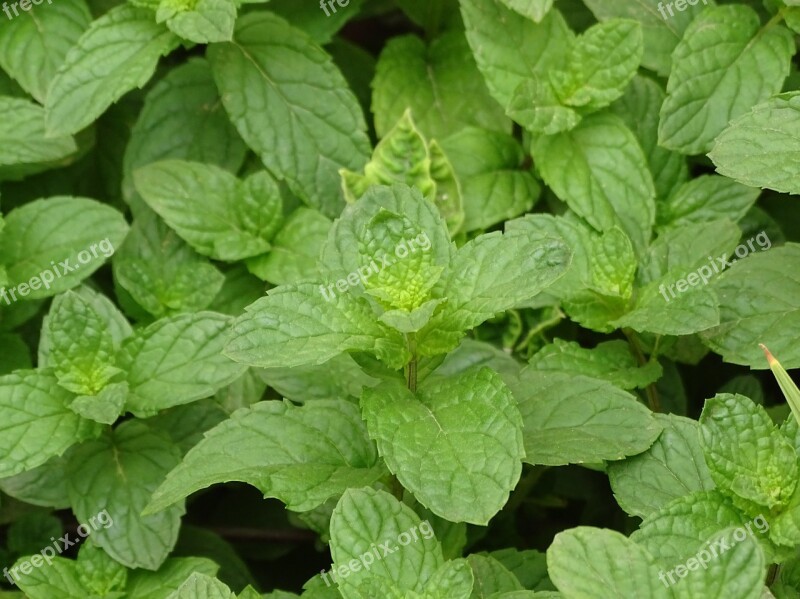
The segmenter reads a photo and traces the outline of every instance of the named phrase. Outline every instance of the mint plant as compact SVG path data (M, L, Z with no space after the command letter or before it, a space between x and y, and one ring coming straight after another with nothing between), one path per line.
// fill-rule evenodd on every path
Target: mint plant
M797 598L800 594L800 397L795 369L800 368L800 240L798 229L800 84L796 59L800 12L798 0L352 0L241 2L237 0L18 0L0 9L0 599L237 599L590 599Z

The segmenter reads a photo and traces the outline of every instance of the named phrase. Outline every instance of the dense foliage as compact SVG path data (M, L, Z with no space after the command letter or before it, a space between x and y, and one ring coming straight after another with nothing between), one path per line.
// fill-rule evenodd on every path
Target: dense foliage
M800 598L800 392L785 369L800 368L800 206L800 93L795 53L800 24L799 0L214 0L21 0L3 3L0 22L0 459L0 597L40 599L272 599Z

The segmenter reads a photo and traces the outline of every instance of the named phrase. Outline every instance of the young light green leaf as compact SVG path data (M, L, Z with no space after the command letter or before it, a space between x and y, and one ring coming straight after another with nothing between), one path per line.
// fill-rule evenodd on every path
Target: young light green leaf
M129 389L126 382L108 384L95 395L82 395L75 398L69 406L72 411L84 418L104 424L114 424L118 418L124 411Z
M463 521L483 525L502 508L521 473L521 460L524 455L521 430L522 423L512 395L499 376L487 368L476 368L452 378L444 379L426 379L415 395L397 383L387 383L363 392L361 402L368 429L387 465L402 484L414 493L421 503L438 515L455 522Z
M563 105L550 78L534 74L528 79L523 81L515 91L506 108L508 115L528 131L535 134L551 135L572 130L580 123L582 116L576 109Z
M235 412L233 416L208 432L203 440L190 450L180 465L170 473L153 495L145 513L156 513L197 490L219 482L240 481L254 485L268 497L277 497L293 511L307 511L317 507L351 487L368 486L386 474L373 443L369 439L357 405L343 400L318 400L296 408L290 402L268 401Z
M477 64L485 79L490 92L502 107L508 106L520 84L537 74L544 74L552 67L562 66L567 57L574 35L567 25L562 15L556 10L549 11L539 24L508 8L499 0L460 0L461 12L465 25L467 39L472 49Z
M277 16L263 12L246 15L238 20L233 42L210 46L208 55L224 106L243 138L277 179L285 179L294 193L327 216L334 217L341 211L342 201L336 192L339 168L360 169L367 160L369 146L364 119L355 97L347 86L343 77L327 55L308 36ZM303 79L297 80L297 73L303 73Z
M643 453L608 465L609 480L617 502L628 514L644 518L664 507L672 500L699 491L714 490L715 484L707 467L699 440L699 427L696 421L674 415L655 414L656 419L663 427L663 431L653 445Z
M161 319L146 328L139 330L125 342L117 358L119 367L126 371L126 380L130 388L126 409L138 415L152 415L162 409L187 403L213 395L218 389L233 382L245 371L245 367L232 361L222 354L224 339L231 323L230 317L212 312L198 312Z
M247 312L235 321L225 351L230 358L252 366L265 367L291 367L306 364L320 364L345 351L370 351L401 367L408 358L405 341L399 333L376 321L371 306L363 299L346 292L329 299L324 286L303 283L278 287L249 307Z
M469 127L443 140L441 146L451 163L460 184L464 213L463 230L468 232L480 229L487 229L500 222L520 215L530 210L541 195L541 188L532 173L523 169L525 154L519 143L510 135Z
M47 7L38 10L21 12L0 28L0 67L10 75L32 96L41 104L45 102L48 87L65 58L69 49L73 46L88 27L92 19L89 9L84 0L69 0L54 3L50 0ZM13 10L17 12L17 5L11 5Z
M780 95L754 107L751 111L734 120L717 138L709 154L719 173L746 185L772 189L785 193L800 194L799 175L795 162L786 158L798 152L798 132L800 128L800 92L793 92Z
M789 66L795 47L791 31L773 21L763 27L756 12L745 4L707 8L689 26L673 54L673 66L667 86L667 97L662 107L659 131L659 144L685 154L701 154L710 150L714 139L725 129L729 122L780 91L784 80L789 73Z
M655 218L655 189L644 154L634 135L617 116L609 114L587 116L573 131L538 138L534 144L533 153L542 177L560 199L598 231L605 231L618 224L629 237L639 255L647 245Z
M232 39L237 13L237 4L232 0L198 0L188 3L182 0L161 0L156 15L156 23L165 23L171 31L182 38L192 42L204 44L216 42L226 42Z
M266 171L257 172L241 181L224 169L209 164L172 160L168 160L150 164L135 171L134 178L137 191L152 209L157 213L185 240L199 253L218 260L235 261L266 253L271 247L269 242L282 222L282 202L278 185Z
M49 137L75 133L90 124L112 104L130 90L143 87L152 76L160 57L169 53L178 45L178 38L164 26L156 24L150 11L130 5L121 5L114 8L93 23L67 54L65 61L59 69L48 91L46 107L46 127Z
M460 31L451 31L442 34L426 46L425 42L413 35L391 38L382 51L373 83L372 109L375 115L376 131L380 137L386 135L409 107L415 116L417 124L427 138L442 139L469 126L506 133L510 131L510 123L504 116L502 107L490 96L464 36Z
M566 598L605 599L612 597L638 597L650 599L672 599L672 592L659 581L659 567L654 558L645 549L616 531L581 526L560 533L556 536L547 552L548 572L554 583Z
M177 590L186 579L194 573L204 574L208 576L215 576L220 568L218 564L208 558L194 557L186 558L168 558L156 572L139 569L129 572L128 583L126 590L128 599L164 599L170 591Z
M562 70L554 70L549 73L559 100L567 106L580 107L586 110L597 110L608 105L621 96L628 84L635 75L642 57L643 48L642 31L640 26L635 20L615 19L599 23L591 27L578 37L573 44L566 67Z
M0 479L30 470L47 462L50 457L61 455L74 444L97 435L101 429L100 425L79 417L69 409L68 404L73 395L59 386L54 375L46 370L39 371L27 370L0 377L0 408L5 415L0 431Z
M602 342L592 349L582 348L578 343L555 338L551 344L546 345L529 360L530 369L542 372L549 371L584 375L598 379L603 379L625 390L645 387L660 378L662 369L658 361L650 361L640 368L627 342L620 340Z
M166 474L180 462L180 453L176 446L164 436L155 433L145 424L132 420L123 423L97 440L84 443L70 455L68 486L73 509L80 522L89 522L105 509L109 523L94 529L92 535L94 542L105 550L115 560L129 568L142 568L156 571L164 562L176 543L180 526L180 519L185 510L182 502L159 514L144 516L140 515L153 491Z
M567 271L571 258L571 252L563 242L554 238L532 239L522 235L506 235L496 232L477 237L459 249L434 291L434 296L439 295L447 299L419 334L418 349L421 355L433 355L449 351L455 347L465 331L473 328L497 314L518 306L542 292Z
M701 442L712 477L721 489L771 510L786 506L794 493L798 472L798 458L792 443L777 430L766 411L748 398L740 395L720 394L706 401L700 420L701 428Z
M148 210L136 217L130 233L120 248L113 262L113 273L124 305L124 293L130 294L131 299L140 309L158 318L182 312L192 312L207 308L223 286L225 276L206 259L197 254L154 213Z
M500 593L505 593L524 590L518 578L494 557L474 554L468 556L467 560L474 576L474 585L470 599L485 599Z
M76 286L97 270L122 242L128 231L128 226L121 213L107 205L85 198L58 196L28 203L11 211L6 217L6 225L0 240L0 259L6 268L12 288L7 291L9 295L20 294L14 299L34 299L52 296Z
M798 424L800 424L800 390L780 363L770 352L765 345L761 344L760 347L765 353L770 368L777 381Z
M330 527L331 541L331 552L334 564L331 575L338 567L356 562L364 563L377 552L380 558L373 561L368 568L353 569L348 576L335 577L340 592L345 599L360 599L364 596L357 591L358 587L373 580L380 581L399 591L422 593L437 571L444 563L441 547L428 523L422 521L413 510L384 491L363 488L346 490L332 514Z
M524 421L525 461L532 464L559 465L574 463L594 463L605 460L616 460L648 450L663 429L650 411L633 396L604 381L584 376L550 372L538 372L527 366L521 373L518 381L511 386Z
M784 334L800 323L800 297L795 290L800 283L800 244L787 244L786 246L751 255L739 261L714 281L713 287L720 300L720 326L704 332L703 337L705 343L729 362L748 365L754 369L764 369L766 365L758 344L763 343L782 359L783 366L789 369L800 367L800 348L791 335ZM761 250L769 249L771 240L762 232L757 239Z
M42 335L48 348L47 364L52 366L61 386L77 394L95 395L107 384L112 377L122 371L114 366L114 358L115 348L113 339L100 315L92 308L91 304L76 293L68 292L57 297L53 302L48 316L44 319Z

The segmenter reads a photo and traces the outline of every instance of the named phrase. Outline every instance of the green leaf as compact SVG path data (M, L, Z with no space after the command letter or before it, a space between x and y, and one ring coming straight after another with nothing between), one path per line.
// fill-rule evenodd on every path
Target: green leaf
M305 207L300 207L287 217L281 228L271 241L272 248L268 254L248 260L247 267L254 274L260 278L278 285L284 285L315 277L317 273L317 263L321 250L332 224L330 220L319 212Z
M642 29L636 21L620 19L615 19L592 26L578 37L573 44L565 69L552 71L549 74L560 102L568 106L580 107L586 110L596 110L607 106L620 97L638 69L643 50Z
M48 347L47 365L52 366L60 385L76 394L95 395L106 385L113 376L121 371L114 366L114 341L101 317L93 308L89 302L74 292L68 292L56 297L52 304L48 316L44 319L42 336L48 338L44 342Z
M770 352L763 344L760 347L765 353L770 369L775 377L790 408L796 422L800 425L800 390L794 382L781 364Z
M661 377L662 369L658 361L650 361L640 368L626 341L618 340L602 342L592 349L583 348L577 343L555 338L552 344L546 345L529 360L530 369L542 372L549 371L584 375L598 379L603 379L622 389L642 388L653 383Z
M650 411L633 396L604 381L583 376L559 373L541 373L527 366L520 375L519 382L511 386L524 421L525 461L532 464L559 465L574 463L594 463L604 460L617 460L646 451L660 434L662 427Z
M742 395L717 394L714 398L707 400L700 419L701 429L701 442L712 477L722 490L772 510L787 505L795 490L798 472L798 458L792 443L777 430L765 409Z
M519 143L510 135L468 127L441 141L442 148L450 161L460 184L464 213L463 229L468 232L488 228L507 219L513 218L530 210L541 194L541 188L532 173L522 169L526 155Z
M177 590L184 581L193 573L199 573L211 576L215 576L220 567L216 563L209 559L198 557L191 557L187 558L168 558L159 569L155 572L140 569L129 572L128 583L126 590L128 599L165 599L169 592Z
M175 591L168 595L166 599L236 599L236 595L222 582L212 577L199 573L195 572Z
M710 150L714 139L725 129L729 122L780 91L784 80L789 73L789 65L795 50L793 36L787 29L773 21L762 27L757 13L747 6L734 5L707 8L689 26L673 54L673 68L667 85L667 97L662 107L659 131L659 144L685 154L701 154Z
M330 47L329 41L335 44L344 36L335 36L349 21L359 16L365 0L342 0L341 4L335 1L332 5L326 1L324 8L318 4L312 5L292 0L269 0L269 11L275 13L298 28L304 30L317 44L325 45L328 52Z
M10 283L16 287L8 289L8 294L15 298L14 292L20 295L17 299L36 299L52 296L76 286L97 270L122 242L128 231L128 227L121 213L108 206L86 198L59 196L31 202L13 210L5 217L6 226L0 239L0 258L8 273Z
M48 91L46 107L46 128L49 136L75 133L90 124L112 104L130 90L143 87L152 76L160 57L169 53L178 45L178 38L163 26L154 23L151 11L129 5L122 5L114 8L94 22L67 54L65 61L59 69Z
M79 522L88 522L104 511L110 516L108 525L94 530L92 536L95 543L106 551L115 560L129 568L143 568L155 571L163 564L177 541L181 517L184 512L183 502L159 514L144 516L140 515L153 491L166 474L180 462L180 453L173 443L141 422L127 421L97 440L84 443L70 455L68 486L73 509Z
M232 0L161 0L156 15L156 22L161 23L166 22L167 27L174 33L184 39L197 43L227 42L232 39L237 13L237 4Z
M551 10L538 24L503 5L500 0L460 0L461 12L465 25L467 39L472 49L478 67L485 79L490 93L504 107L508 105L520 84L538 74L544 74L551 68L563 65L574 37L559 11Z
M123 169L123 190L129 202L133 193L132 173L138 168L159 160L174 159L192 161L215 165L236 173L244 160L247 148L230 122L223 108L208 62L203 59L194 58L168 72L148 93L125 150Z
M370 306L365 300L346 293L327 299L324 286L309 283L277 287L269 291L267 295L248 307L247 312L235 321L225 351L230 358L249 365L267 368L299 366L305 364L320 364L345 351L369 351L388 358L402 366L408 360L404 339L396 332L375 320Z
M441 139L458 132L468 125L503 133L509 133L510 124L504 115L502 107L490 96L464 36L460 31L451 31L442 34L427 45L419 37L412 35L391 38L382 50L373 82L372 109L375 115L375 125L378 135L383 138L410 108L419 128L427 138Z
M150 164L135 171L134 178L136 189L151 208L157 213L185 240L199 253L218 260L235 261L265 253L270 249L270 240L281 224L282 203L278 185L266 171L258 172L241 181L224 169L208 164L170 160Z
M669 198L689 177L685 156L662 147L658 143L659 111L667 95L660 84L647 77L636 75L621 98L610 107L613 113L620 117L636 136L645 154L652 175L658 200ZM660 221L663 203L659 202L657 206L657 220ZM733 215L721 214L718 218L725 216L733 219Z
M506 108L508 115L530 132L536 134L551 135L572 130L580 123L582 116L576 109L567 106L563 106L553 83L547 78L534 74L530 79L523 81L515 91Z
M482 599L490 597L498 593L502 593L523 590L523 587L515 575L510 572L502 563L490 556L473 554L468 557L469 565L473 572L475 581L470 599Z
M372 581L380 581L399 591L422 593L434 577L437 570L445 564L441 547L428 523L420 520L413 510L385 492L365 488L347 490L339 501L331 516L331 552L334 564L328 576L338 582L339 591L345 599L362 599L357 587Z
M720 491L698 492L676 499L644 519L639 529L632 534L630 538L646 549L664 565L671 565L685 562L687 558L696 555L698 551L715 534L728 527L745 525L745 518Z
M639 332L646 332L661 335L688 335L705 331L720 323L719 301L713 291L704 287L693 288L670 299L667 293L667 288L656 281L641 290L631 310L626 314L610 323L614 327L620 328L627 327Z
M555 282L568 268L571 258L570 250L564 243L553 238L532 239L522 235L506 235L497 232L477 237L459 249L434 290L434 297L439 293L447 299L419 335L418 344L420 355L433 355L449 351L455 347L464 333L499 313L522 305Z
M50 459L41 465L14 476L0 479L0 489L6 494L28 504L59 509L68 508L70 504L67 491L65 474L66 466L66 459L58 456Z
M336 192L339 168L360 169L366 161L369 151L365 122L355 97L330 59L306 34L292 27L284 20L268 13L252 13L238 19L234 41L211 46L208 55L226 110L245 141L253 149L276 178L285 179L294 193L327 216L334 217L341 211L342 202Z
M187 403L213 395L218 389L233 382L245 371L245 367L230 360L222 354L223 342L231 322L230 317L212 312L199 312L161 319L146 328L138 330L125 343L118 357L118 365L127 372L126 379L130 388L126 408L137 415L152 415L162 409Z
M189 451L184 460L167 478L154 494L146 513L155 513L198 490L219 482L240 481L254 485L268 497L277 497L293 511L307 511L315 508L349 488L370 485L385 474L374 445L368 438L357 405L343 400L316 400L302 407L295 407L287 401L267 401L239 411L207 433L202 441Z
M29 347L19 335L14 334L0 333L0 375L9 374L15 370L30 369L32 365Z
M0 67L16 80L23 88L41 104L45 101L48 87L65 58L69 49L73 46L88 27L92 19L89 9L84 0L67 0L63 2L48 2L48 6L32 11L24 11L0 28ZM12 5L14 11L18 8Z
M600 114L587 117L572 131L551 136L540 137L534 144L533 154L543 179L560 199L598 231L605 231L617 225L630 237L637 252L641 253L649 242L655 217L655 190L644 153L635 137L619 118L610 114Z
M800 127L800 93L794 92L774 97L735 119L718 136L709 154L719 173L746 185L767 188L785 193L800 194L800 186L795 161L786 159L798 151L798 131Z
M658 206L658 227L665 229L677 229L690 225L707 224L724 218L737 223L751 208L760 194L759 190L739 184L725 177L713 175L703 175L681 185L674 194Z
M783 365L789 369L800 367L800 348L791 334L787 336L786 331L792 330L800 320L800 297L796 291L800 278L800 270L796 267L800 262L800 245L791 244L765 252L771 245L769 238L763 231L757 238L758 246L762 251L737 262L717 279L712 286L720 301L720 325L703 333L704 342L729 362L748 365L753 369L763 369L767 366L757 344L762 343L768 346L776 355L780 355Z
M659 582L659 567L654 559L646 550L616 531L581 526L560 533L556 536L547 552L548 572L554 583L566 598L605 599L612 597L636 597L651 599L671 599L672 593Z
M73 137L66 135L45 139L44 118L44 109L28 99L0 96L0 110L5 116L0 122L0 179L14 179L50 168L54 162L63 162L78 151L78 147Z
M0 479L30 470L47 462L50 457L61 455L74 444L97 435L101 429L96 423L79 417L69 409L68 404L73 395L59 386L54 375L46 371L28 370L0 377L0 410L4 415L0 433Z
M361 401L369 432L390 469L421 503L438 515L455 522L463 521L483 525L502 508L520 476L523 452L521 431L522 423L512 395L499 376L487 368L475 368L455 377L444 379L427 379L414 394L397 383L385 383L375 388L364 390Z
M709 5L715 6L714 0L699 0L694 4L684 5L684 10L673 10L666 1L661 13L657 2L637 0L616 0L612 2L605 0L585 0L585 4L600 22L618 18L631 18L637 20L642 26L644 45L644 52L641 65L665 77L670 74L672 63L671 55L690 23Z
M127 292L136 304L155 317L161 317L181 312L192 312L207 308L224 284L224 275L206 259L197 254L155 214L149 211L135 219L130 233L116 255L113 264L114 277L122 291Z
M502 0L505 5L522 15L531 19L537 23L541 22L547 14L552 8L554 0Z
M129 388L126 382L109 384L95 395L82 395L75 398L69 406L72 411L84 418L104 424L113 424L123 412L127 399Z
M643 453L608 465L609 481L617 501L627 513L644 518L664 507L672 500L699 491L714 490L715 484L707 467L699 439L699 427L696 421L674 415L655 414L656 419L663 427L663 431L653 445Z

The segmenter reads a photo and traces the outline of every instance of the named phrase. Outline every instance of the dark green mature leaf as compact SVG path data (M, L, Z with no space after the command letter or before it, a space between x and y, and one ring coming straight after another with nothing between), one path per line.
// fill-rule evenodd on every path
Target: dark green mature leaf
M101 18L93 22L67 54L65 61L59 69L48 91L46 106L46 127L49 135L61 135L75 133L90 124L111 105L131 89L143 87L152 76L160 57L169 53L178 45L178 38L165 27L156 24L150 11L129 5L122 5L114 8Z
M796 161L786 159L798 152L798 132L800 128L800 93L795 92L780 95L754 107L751 112L742 115L731 123L716 139L709 155L720 173L747 185L772 189L785 193L800 194Z
M380 55L373 85L372 109L375 114L376 131L382 138L403 115L406 109L410 108L420 129L426 137L441 139L458 132L468 125L505 133L510 130L510 124L501 107L489 94L462 32L452 31L444 34L427 45L418 37L411 35L391 39Z
M126 406L129 411L139 415L152 415L163 409L187 403L213 395L218 389L233 382L245 371L245 367L232 361L222 354L225 335L231 323L230 317L212 312L198 312L193 314L179 315L159 320L145 329L138 330L125 343L118 357L118 364L125 372L130 391Z
M97 440L84 443L70 455L68 487L73 508L79 521L92 525L92 539L118 562L130 568L143 568L155 571L163 564L177 540L181 517L185 510L182 502L159 514L145 516L141 514L153 491L166 474L180 462L180 451L166 436L158 434L141 422L127 421Z
M32 96L41 104L45 102L48 88L58 69L64 61L69 50L89 26L91 19L89 8L84 0L66 0L54 3L50 0L47 6L33 11L22 11L10 21L0 26L0 67L10 75ZM17 11L17 5L8 11Z
M654 418L652 413L633 396L604 381L580 375L538 372L528 366L512 388L524 421L525 461L532 464L561 465L572 463L594 463L604 460L617 460L643 452L651 446L662 430L662 425Z
M729 122L781 90L795 47L792 34L781 25L771 22L762 28L758 15L750 8L741 4L710 8L701 13L689 26L673 54L674 67L670 74L666 100L662 106L659 139L661 145L685 154L701 154L711 149L714 138L723 131Z
M328 216L335 217L343 205L337 191L339 168L357 170L365 164L369 151L365 123L356 99L330 58L307 35L291 26L284 20L268 13L252 13L238 19L234 41L211 46L208 55L224 106L243 138L276 177L286 180L294 193Z
M49 458L60 455L74 444L97 435L101 429L96 423L79 417L67 407L72 394L58 386L55 376L50 372L27 370L0 377L0 409L5 415L0 428L0 479L30 470L47 462Z
M216 483L236 480L253 484L268 497L277 497L294 511L309 511L350 488L370 485L385 474L374 445L368 438L356 405L342 400L316 400L299 409L288 402L268 401L235 412L233 416L207 433L204 439L189 452L179 467L172 471L152 497L146 513L155 513L196 491Z

